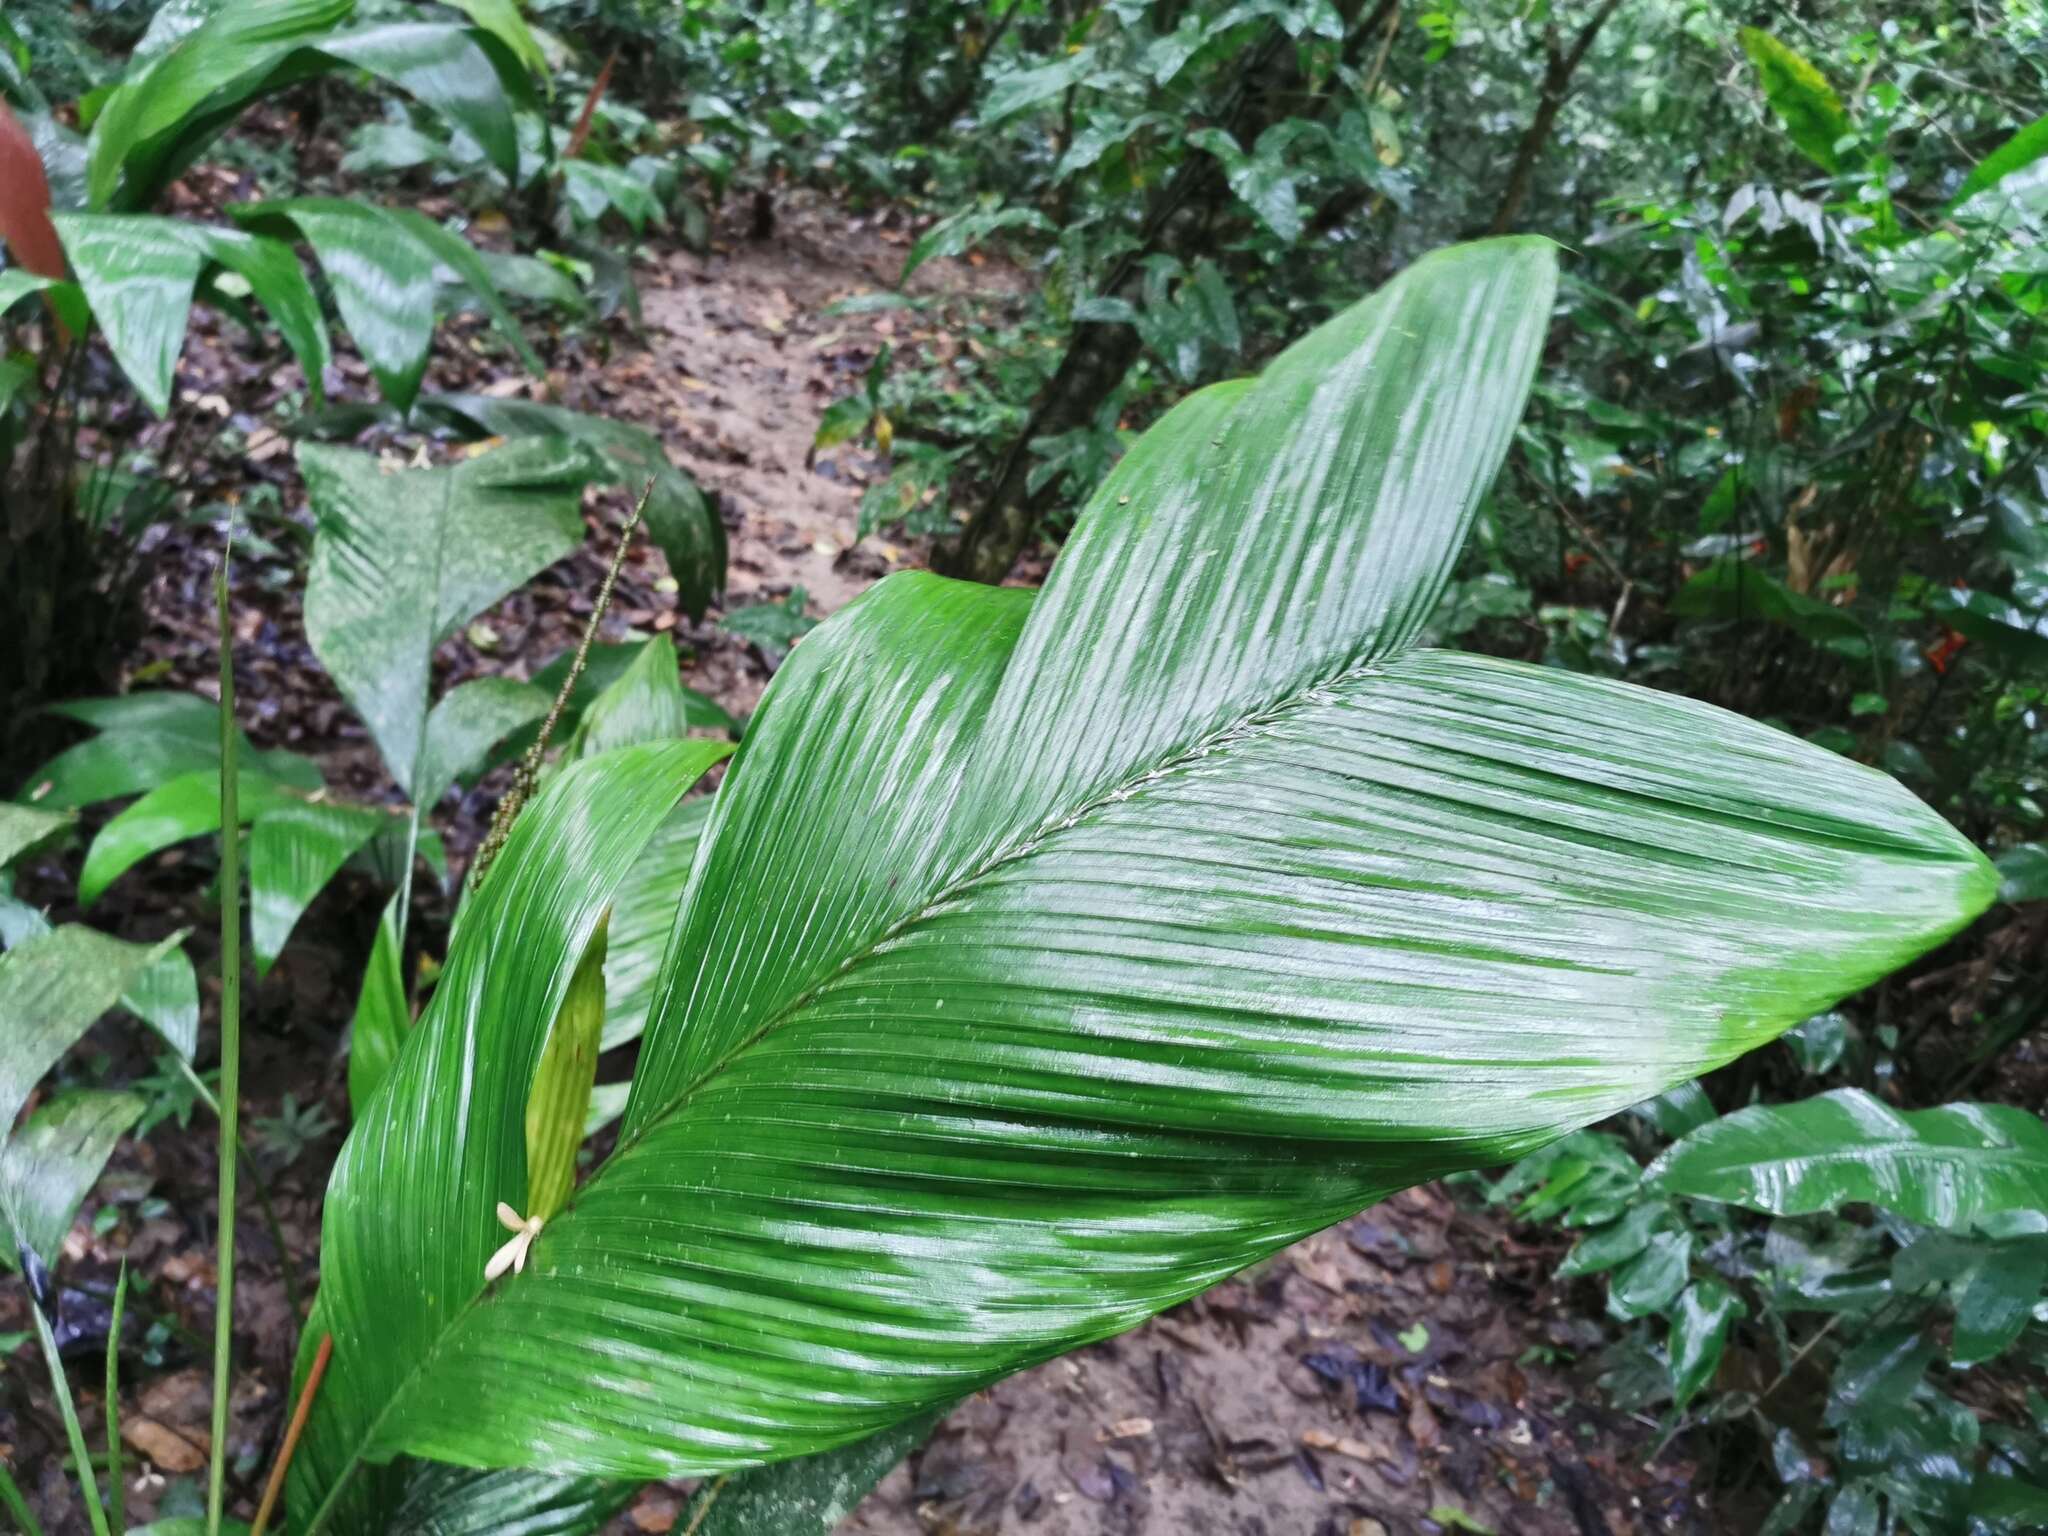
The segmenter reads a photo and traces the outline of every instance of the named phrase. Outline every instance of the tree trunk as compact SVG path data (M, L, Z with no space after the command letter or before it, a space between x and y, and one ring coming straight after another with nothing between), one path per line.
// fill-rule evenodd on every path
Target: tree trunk
M955 544L934 550L934 567L945 574L998 584L1031 542L1058 497L1057 480L1030 489L1031 442L1086 426L1116 389L1142 350L1138 331L1128 323L1081 323L1026 427L1008 453L998 479Z
M1571 83L1594 40L1618 7L1621 0L1606 0L1578 35L1568 52L1560 51L1554 31L1546 36L1547 60L1537 110L1519 144L1504 193L1488 232L1502 236L1512 228L1532 183L1534 171L1552 135L1558 115L1570 93Z
M1090 322L1078 325L1057 370L1042 391L1026 426L1011 446L994 481L956 542L933 551L933 566L942 573L987 582L1000 582L1034 539L1061 496L1057 478L1030 490L1031 442L1086 426L1111 397L1143 350L1138 332L1129 324ZM1216 209L1228 203L1227 184L1212 157L1200 154L1187 159L1149 201L1138 247L1126 254L1101 291L1113 296L1140 272L1145 257L1183 243L1175 234L1185 228L1206 230ZM1223 124L1242 144L1251 145L1266 128L1290 115L1304 82L1288 39L1274 26L1241 75L1245 88L1223 117ZM1398 0L1376 0L1369 17L1357 19L1365 0L1343 0L1339 8L1348 25L1344 51L1348 61L1393 12Z
M17 449L0 509L0 592L8 595L7 635L0 647L0 794L13 795L30 788L19 778L59 744L59 721L40 712L41 706L54 700L107 691L117 671L128 611L125 593L108 593L101 582L99 541L75 508L68 481L29 473L40 456L31 444Z

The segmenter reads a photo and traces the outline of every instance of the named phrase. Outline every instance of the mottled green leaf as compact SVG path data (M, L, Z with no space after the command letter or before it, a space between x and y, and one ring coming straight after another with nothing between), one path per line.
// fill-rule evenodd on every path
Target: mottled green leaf
M1671 1319L1670 1366L1674 1405L1682 1410L1714 1377L1723 1354L1729 1330L1735 1319L1745 1314L1746 1306L1725 1283L1709 1275L1693 1282L1680 1297Z
M448 468L390 472L371 454L310 444L300 446L299 460L318 521L305 603L307 637L343 694L363 717L393 776L409 795L437 786L427 772L427 706L432 652L474 615L582 542L581 489L593 476L588 452L560 438L517 441Z
M48 1263L54 1260L84 1198L98 1178L119 1136L132 1126L144 1107L139 1096L118 1092L83 1090L61 1095L38 1109L0 1147L0 1263L19 1270L23 1248Z
M1952 1228L2003 1210L2048 1208L2048 1128L2037 1115L2007 1105L1955 1104L1917 1112L1899 1112L1860 1090L1842 1089L1790 1105L1754 1105L1708 1125L1666 1151L1648 1172L1649 1182L1671 1193L1738 1204L1783 1215L1830 1211L1853 1201L1880 1205L1916 1221Z

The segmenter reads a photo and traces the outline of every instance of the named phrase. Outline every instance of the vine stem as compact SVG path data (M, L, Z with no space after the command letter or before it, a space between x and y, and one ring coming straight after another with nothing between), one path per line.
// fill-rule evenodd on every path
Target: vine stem
M220 1536L231 1381L233 1279L239 1139L238 1132L241 965L239 762L235 715L229 583L233 535L231 518L216 579L220 685L221 966L221 1058L219 1104L219 1187L217 1225L217 1282L212 1425L207 1511L207 1536Z
M288 1469L308 1419L312 1403L331 1356L333 1343L332 1334L323 1334L298 1401L250 1531L250 1536L262 1536L283 1489Z

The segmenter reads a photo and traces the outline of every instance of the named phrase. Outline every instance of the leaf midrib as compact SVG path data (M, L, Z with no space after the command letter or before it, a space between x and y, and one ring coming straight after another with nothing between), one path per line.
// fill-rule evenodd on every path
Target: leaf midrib
M1012 839L946 882L917 908L894 921L826 975L798 993L747 1036L710 1065L618 1145L592 1177L574 1191L555 1221L571 1218L581 1197L655 1128L687 1108L695 1093L753 1046L800 1011L831 980L1002 865L1031 854L1049 836L1148 781L1165 777L1250 734L1308 700L1317 691L1384 670L1386 664L1416 647L1406 646L1391 655L1362 661L1352 657L1328 673L1301 684L1280 699L1240 715L1187 746L1153 760L1149 766L1129 772L1069 810L1044 817L1024 837ZM444 1341L467 1320L488 1292L481 1286L448 1320L429 1347L398 1383L353 1449L308 1526L307 1536L317 1536L392 1412L434 1362Z

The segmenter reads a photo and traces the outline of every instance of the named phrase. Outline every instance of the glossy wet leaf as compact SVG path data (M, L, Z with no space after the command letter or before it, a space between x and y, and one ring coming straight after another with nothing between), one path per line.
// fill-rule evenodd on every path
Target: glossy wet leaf
M92 207L142 208L197 154L297 47L330 31L353 11L354 0L241 0L215 10L201 22L137 62L105 101L93 125L88 160L88 183Z
M402 943L396 929L396 894L383 909L364 971L352 1020L348 1061L348 1086L351 1111L359 1118L391 1066L413 1024L402 971Z
M1608 1311L1616 1320L1629 1321L1659 1314L1670 1308L1686 1287L1693 1246L1692 1233L1681 1229L1654 1232L1638 1255L1616 1268L1609 1281Z
M426 742L430 661L435 648L482 610L581 543L585 533L578 508L592 467L586 451L559 438L514 442L452 467L391 473L371 454L310 444L300 447L299 460L318 522L305 602L307 637L339 688L365 721L392 775L409 795L445 787L446 760L428 761Z
M644 643L626 672L589 703L577 723L571 750L574 756L592 756L626 745L680 738L709 723L680 682L679 661L672 638L660 634Z
M483 33L443 22L397 21L345 31L335 29L353 10L353 0L236 0L148 54L138 56L99 110L90 139L87 176L92 207L136 210L146 207L255 99L336 69L363 71L410 95L464 130L508 177L516 179L518 160L512 101L531 97L525 80L509 59L502 69Z
M1784 1216L1829 1211L1852 1202L1872 1203L1930 1225L1956 1227L2000 1211L2048 1207L2048 1124L2025 1110L2003 1105L1956 1104L1914 1112L1898 1112L1861 1090L1842 1089L1794 1104L1751 1106L1703 1128L1667 1150L1648 1173L1651 1182L1671 1193L1738 1204Z
M2048 1489L2011 1476L1980 1474L1972 1488L1970 1511L1974 1516L1989 1522L2002 1522L2004 1529L2018 1530L2037 1529L2048 1525Z
M357 851L393 821L389 814L367 807L333 803L289 801L265 809L255 818L248 842L249 920L252 949L259 977L268 973L304 911Z
M2048 1287L2048 1238L1990 1244L1953 1293L1955 1325L1949 1353L1953 1363L1963 1367L1994 1359L2012 1346L2043 1299L2044 1287Z
M402 411L410 408L419 391L436 323L437 274L445 267L463 283L529 372L539 375L542 367L474 249L464 238L410 208L385 207L350 199L307 197L230 206L229 216L257 230L285 235L295 231L310 245L330 283L341 320L377 379L382 394Z
M914 1418L838 1450L735 1474L723 1483L708 1507L693 1503L691 1513L704 1512L695 1536L830 1536L881 1478L926 1440L944 1413L935 1412Z
M1682 1410L1713 1380L1724 1352L1728 1334L1733 1322L1747 1311L1743 1303L1725 1283L1709 1275L1696 1280L1682 1293L1672 1314L1669 1350L1674 1405Z
M544 403L471 394L432 396L421 402L420 411L450 418L469 431L509 437L561 435L588 445L611 465L616 479L636 498L647 491L644 515L647 533L661 551L678 586L677 603L693 617L700 617L724 583L728 556L724 523L692 478L671 461L657 436L641 427Z
M117 1140L141 1114L144 1102L134 1094L82 1089L61 1095L39 1108L0 1145L0 1263L19 1270L24 1247L47 1264L55 1259L81 1202L97 1180Z
M188 220L140 214L60 213L54 217L77 279L118 363L144 400L160 417L167 412L196 282L209 265L225 269L246 281L255 300L264 305L300 364L311 396L318 404L329 356L328 337L319 305L296 257L282 242L237 230L211 227Z
M1602 1273L1634 1258L1648 1246L1658 1229L1674 1223L1674 1213L1666 1202L1650 1201L1633 1205L1621 1219L1581 1238L1555 1272L1562 1278Z
M605 974L608 917L601 921L574 972L543 1049L525 1110L528 1191L519 1209L528 1217L550 1218L560 1210L575 1182L578 1149L582 1141L606 1010Z
M1796 147L1823 170L1833 172L1844 168L1838 146L1853 128L1837 94L1818 68L1790 45L1757 27L1744 27L1739 34L1765 95Z
M1950 205L1952 209L1967 203L1978 194L1996 186L2006 178L2028 168L2048 155L2048 116L2043 116L2017 130L2007 141L1976 164L1967 175Z
M520 1471L481 1472L433 1463L414 1463L407 1466L404 1489L390 1528L395 1533L430 1533L434 1536L585 1536L602 1528L607 1520L632 1501L636 1485L585 1479L557 1479Z
M46 809L74 808L152 790L174 778L193 773L218 773L220 754L217 703L194 694L146 691L117 697L70 701L49 706L49 710L87 725L100 734L63 751L29 775L20 797ZM246 773L253 770L281 784L310 793L323 787L319 771L309 760L288 751L257 752L238 731L238 757Z
M1852 1416L1873 1414L1905 1402L1939 1353L1933 1339L1913 1325L1886 1328L1863 1336L1845 1352L1834 1370L1824 1422L1837 1426Z
M528 1196L524 1113L547 1035L584 955L633 859L704 770L732 749L728 745L694 741L642 747L571 766L528 805L454 930L446 966L421 1022L409 1032L381 1087L358 1110L357 1124L336 1165L324 1210L322 1286L305 1338L333 1332L336 1351L292 1472L293 1525L304 1529L393 1393L449 1319L479 1303L486 1260L505 1238L493 1212L498 1200L518 1207ZM404 1492L403 1470L362 1467L337 1501L335 1530L380 1531ZM467 1104L445 1090L455 1081L468 1082Z
M497 38L522 65L536 77L547 81L550 73L545 55L524 18L515 0L448 0L451 5L471 18L476 25Z
M515 184L518 180L519 158L517 136L506 82L472 29L435 22L396 21L326 36L319 41L318 51L331 60L367 71L439 112L481 146L494 166Z
M488 762L493 748L520 728L545 718L553 697L541 688L509 678L481 677L458 684L433 705L425 724L422 765L416 791L417 802L425 808L435 805L455 782L480 771Z
M199 1012L197 982L191 961L181 945L174 945L142 970L123 991L119 1004L147 1024L176 1054L189 1062L196 1048Z
M1513 432L1550 318L1555 263L1545 243L1510 240L1437 253L1279 357L1262 378L1201 392L1169 413L1131 449L1085 510L1041 593L895 575L811 633L780 670L716 799L668 950L617 1147L480 1305L442 1292L496 1246L482 1210L503 1172L444 1185L438 1150L396 1200L397 1152L442 1145L458 1080L475 1126L515 1119L547 1008L493 1009L487 1084L451 1053L391 1081L343 1154L323 1250L323 1316L363 1342L341 1351L295 1473L300 1517L329 1497L370 1518L334 1479L400 1453L626 1477L709 1472L843 1446L1065 1349L1113 1334L1409 1182L1516 1157L1736 1057L1949 935L1991 900L1990 867L1935 814L1881 775L1716 709L1599 679L1414 648Z
M660 967L711 807L710 798L700 796L678 806L640 853L620 890L612 914L609 949L605 965L606 1007L602 1046L605 1052L638 1038L643 1031Z
M150 791L104 825L90 844L79 879L78 894L81 905L90 907L118 877L146 857L185 841L220 831L221 816L219 769L182 774ZM293 792L262 775L246 772L238 776L238 811L242 825L264 813L304 802Z
M116 1006L141 975L179 942L176 936L155 945L131 944L80 925L64 925L27 940L0 955L0 1038L7 1046L0 1054L0 1127L11 1127L40 1079L101 1016Z
M63 811L42 809L0 801L0 869L51 841L74 825L75 818Z

